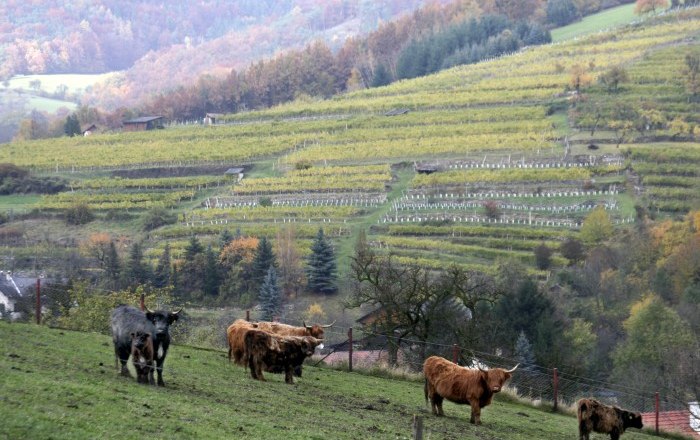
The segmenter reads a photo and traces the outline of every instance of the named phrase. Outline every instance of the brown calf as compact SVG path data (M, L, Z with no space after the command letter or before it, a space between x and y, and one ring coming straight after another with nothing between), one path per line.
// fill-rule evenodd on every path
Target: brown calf
M477 425L481 424L480 415L480 410L491 403L494 394L500 392L505 381L511 377L517 366L510 370L498 368L486 370L480 369L472 369L459 366L441 357L431 356L424 363L425 384L424 389L426 402L430 401L433 414L443 417L442 401L446 399L458 404L467 404L471 406L471 415L470 422Z
M632 412L613 406L607 406L594 399L588 398L582 398L577 403L577 416L579 424L579 440L589 440L589 434L593 431L600 433L609 434L612 440L619 440L620 436L624 433L626 429L631 427L641 429L643 426L641 413L636 412Z
M138 331L130 333L131 339L131 355L137 375L137 383L147 383L151 385L155 385L154 376L154 352L153 341L150 333Z

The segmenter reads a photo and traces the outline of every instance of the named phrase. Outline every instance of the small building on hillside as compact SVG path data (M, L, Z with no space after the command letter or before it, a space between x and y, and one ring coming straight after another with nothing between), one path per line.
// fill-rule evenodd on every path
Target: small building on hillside
M224 173L224 174L226 178L234 179L238 182L243 178L244 174L244 168L240 167L234 167L227 169Z
M21 314L16 311L16 303L22 299L22 295L26 289L36 283L36 279L28 277L18 276L8 272L0 271L0 317L12 320L20 318Z
M224 114L216 113L206 113L204 120L204 124L207 125L212 125L216 124L217 119L221 118Z
M81 127L81 132L83 136L89 136L94 133L97 129L97 128L94 124L90 124L83 127Z
M150 130L158 128L163 128L163 124L164 120L163 116L146 116L128 120L123 122L123 127L124 131L143 131Z

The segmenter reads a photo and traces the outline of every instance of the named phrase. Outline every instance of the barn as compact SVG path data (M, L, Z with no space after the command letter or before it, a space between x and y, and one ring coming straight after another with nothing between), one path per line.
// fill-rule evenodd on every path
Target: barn
M150 130L158 128L163 128L163 123L164 119L163 116L145 116L141 117L124 121L123 126L124 131L143 131Z

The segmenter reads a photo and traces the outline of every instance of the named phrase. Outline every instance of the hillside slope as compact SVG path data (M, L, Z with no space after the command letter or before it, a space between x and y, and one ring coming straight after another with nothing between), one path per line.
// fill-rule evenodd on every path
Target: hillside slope
M6 417L0 428L0 437L7 438L190 438L383 439L410 438L413 414L425 415L426 438L465 439L571 439L577 434L575 418L508 402L501 396L482 412L483 426L475 427L468 423L469 408L445 403L445 418L429 416L424 405L422 383L387 379L306 366L303 377L293 386L286 385L280 375L268 375L268 382L254 382L242 368L229 365L225 353L175 345L171 347L164 374L166 388L147 387L119 376L114 369L111 339L105 335L71 332L32 325L0 323L0 368L4 371L0 409ZM627 440L644 440L652 437L638 432L625 434Z

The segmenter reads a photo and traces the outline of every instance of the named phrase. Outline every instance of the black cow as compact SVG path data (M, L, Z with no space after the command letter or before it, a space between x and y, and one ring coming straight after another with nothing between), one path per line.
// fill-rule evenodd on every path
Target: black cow
M111 325L116 358L121 364L121 375L129 375L126 365L131 351L132 341L131 334L139 332L151 334L156 365L157 379L157 385L164 386L162 375L163 364L170 344L169 326L176 321L181 310L174 312L168 312L160 310L152 311L148 309L145 313L134 307L121 305L114 309L111 315Z

